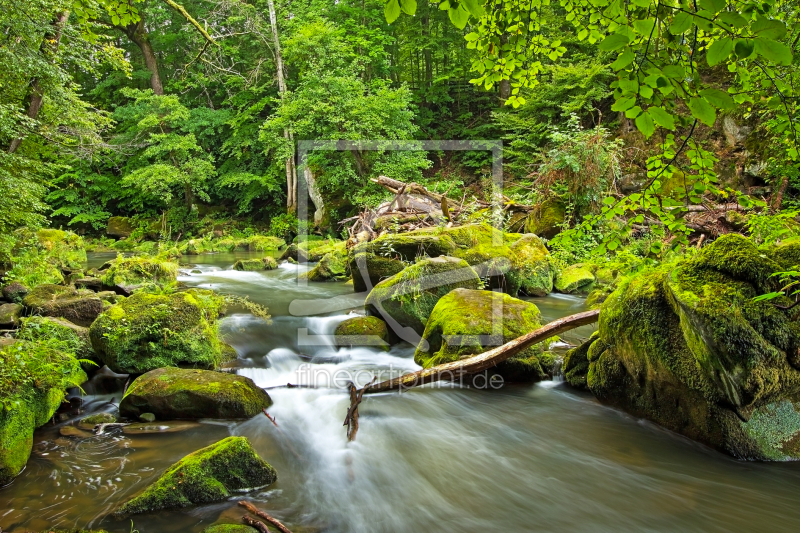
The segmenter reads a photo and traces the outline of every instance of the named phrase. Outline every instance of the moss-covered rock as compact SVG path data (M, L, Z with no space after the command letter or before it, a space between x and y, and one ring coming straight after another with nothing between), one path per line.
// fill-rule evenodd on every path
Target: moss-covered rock
M774 459L800 458L800 330L798 313L780 310L769 302L752 300L756 296L775 289L776 280L771 274L784 268L739 235L726 235L705 247L695 257L626 279L601 307L598 337L585 352L589 363L587 386L602 401L654 421L667 428L743 459Z
M549 253L542 242L536 235L526 234L509 246L511 267L510 275L515 276L519 279L520 290L527 295L543 297L552 292L554 273L549 257Z
M256 235L248 239L247 248L250 251L262 252L265 251L275 251L285 245L285 240L272 236Z
M106 412L102 412L87 416L79 420L78 425L85 429L91 429L100 424L108 424L117 422L117 417L110 413Z
M343 257L347 255L346 241L324 240L307 240L296 245L297 247L297 257L295 257L298 261L319 262L326 254L332 254Z
M58 285L38 285L23 300L23 304L31 313L49 317L59 317L64 318L77 325L89 327L103 310L103 302L91 291Z
M421 341L415 353L414 361L426 368L472 356L503 344L539 328L541 316L535 304L517 299L499 292L463 289L456 289L439 299L428 320ZM538 359L544 351L542 345L536 345L499 364L493 371L503 376L506 381L540 381L547 376Z
M307 272L300 275L300 278L313 282L336 281L346 280L348 276L347 271L346 258L338 253L335 252L324 255L316 266Z
M203 530L201 533L256 533L259 531L249 526L241 524L216 524L218 525L213 525Z
M349 267L352 277L355 292L365 292L371 289L381 281L390 277L402 271L408 264L398 259L380 256L373 253L360 251L363 247L358 247L352 255L349 262Z
M377 317L371 316L358 316L342 321L335 330L336 342L337 346L343 347L350 346L377 346L388 347L390 343L390 335L388 327L384 321Z
M20 303L30 291L28 287L19 282L14 281L3 286L2 290L2 294L5 299L13 303Z
M10 303L8 304L0 304L0 328L16 328L20 323L20 319L24 310L22 305L15 303Z
M560 232L565 220L566 212L566 205L562 200L555 198L547 200L540 204L536 210L529 215L525 227L525 231L536 235L546 239L550 239Z
M245 259L236 261L233 268L238 271L256 271L273 270L277 268L278 266L276 259L270 256L259 259Z
M599 337L599 333L595 332L588 340L577 347L567 351L564 357L562 367L562 372L566 381L571 385L577 388L587 389L587 378L589 367L588 351L595 341Z
M19 340L12 345L0 348L0 367L4 376L14 376L14 379L0 380L0 396L4 401L0 409L0 486L10 483L23 469L31 453L34 430L49 421L62 402L67 388L79 385L87 378L72 354L66 353L57 346L42 343Z
M223 359L217 324L221 299L209 291L193 290L169 295L156 295L144 293L136 293L102 313L89 329L93 348L102 361L114 372L137 374L168 366L214 369Z
M797 270L800 266L800 242L794 241L774 248L771 252L770 257L781 266L784 270Z
M172 262L150 257L119 257L111 262L101 278L105 286L119 288L127 295L137 288L149 285L163 286L175 282L177 278L178 265Z
M431 312L441 297L458 288L479 289L482 285L480 278L465 260L452 257L442 256L435 258L422 260L408 267L396 275L377 284L370 293L365 302L365 308L368 315L382 317L392 326L392 321L403 327L409 327L419 334L423 333L426 323ZM405 337L401 332L396 331L401 338Z
M394 258L409 262L413 262L419 258L430 257L449 256L454 254L458 248L456 244L449 235L432 231L416 231L407 233L393 234L385 234L364 245L363 251L372 253L380 256Z
M588 265L580 264L576 264L565 268L557 275L554 286L557 291L565 294L588 293L596 278L591 269Z
M177 509L227 500L235 494L250 491L270 485L277 480L277 474L271 465L259 457L245 437L230 437L188 455L167 469L157 480L140 494L121 506L115 514L119 516L123 516L169 509Z
M66 351L73 354L78 358L94 362L96 364L81 364L86 372L103 365L96 355L92 347L88 328L80 326L61 318L33 316L22 320L22 325L17 335L18 339L33 341L56 342Z
M110 217L107 223L106 234L107 236L115 238L127 238L131 236L135 229L135 227L131 219L124 217Z
M209 418L232 419L251 418L272 404L269 395L249 378L234 374L213 371L172 368L161 368L147 373L134 380L120 403L120 415L136 419L141 413L152 413L160 420Z

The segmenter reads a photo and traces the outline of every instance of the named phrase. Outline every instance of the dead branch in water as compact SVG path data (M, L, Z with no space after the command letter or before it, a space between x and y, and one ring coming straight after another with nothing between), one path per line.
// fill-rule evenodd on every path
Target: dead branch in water
M359 419L358 407L361 402L365 390L376 381L376 377L371 380L369 384L360 390L359 391L351 381L348 386L351 404L343 424L343 426L348 426L347 436L349 441L354 441L358 430L358 417Z
M432 367L373 385L367 385L360 392L359 399L364 392L373 393L413 387L442 380L454 380L460 377L477 373L491 368L531 346L559 334L577 327L593 323L598 320L599 310L591 310L566 317L556 320L536 330L511 341L501 346L469 358Z
M262 522L254 519L246 515L242 516L242 521L246 524L256 529L261 533L271 533L267 526Z
M258 509L252 503L245 501L239 501L239 505L244 507L251 513L255 515L264 520L276 528L282 533L292 533L289 529L278 520L265 512Z

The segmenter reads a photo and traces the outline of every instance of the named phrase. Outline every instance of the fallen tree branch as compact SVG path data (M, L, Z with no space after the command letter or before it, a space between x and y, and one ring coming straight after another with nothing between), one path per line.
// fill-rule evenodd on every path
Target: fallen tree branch
M344 426L348 426L347 436L349 441L354 441L358 430L358 417L359 419L358 407L362 400L363 395L366 389L378 379L374 377L367 386L359 390L355 386L351 381L348 385L348 388L350 396L351 404L343 424Z
M566 317L556 320L536 330L511 341L501 346L469 358L432 367L373 385L368 385L360 392L375 393L398 389L403 389L443 380L453 380L462 376L474 374L486 370L511 357L531 346L559 334L577 327L593 323L598 320L599 310L591 310Z
M262 519L266 521L270 524L276 528L282 533L292 533L289 529L278 520L265 512L258 509L252 503L245 501L239 501L239 505L245 507L248 511Z
M261 533L270 533L270 531L266 525L262 522L254 519L246 515L242 516L242 521L246 524L256 529Z

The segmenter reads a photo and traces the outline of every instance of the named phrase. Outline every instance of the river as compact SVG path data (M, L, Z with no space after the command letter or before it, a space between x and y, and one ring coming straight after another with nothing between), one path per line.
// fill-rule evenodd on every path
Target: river
M559 380L531 385L509 385L495 391L445 385L371 396L361 405L361 423L356 442L348 443L342 423L349 403L345 390L334 388L270 388L277 428L263 415L241 422L207 420L190 424L182 431L134 435L117 430L83 439L62 437L58 431L72 419L38 429L29 466L11 485L0 489L0 528L5 532L41 531L47 528L104 528L114 533L135 529L143 533L198 532L217 521L239 522L243 512L233 501L179 511L137 516L131 521L116 521L106 516L183 456L229 435L244 435L277 470L280 478L271 488L246 496L288 525L294 533L329 532L375 533L496 531L509 532L745 531L796 532L800 527L800 464L740 462L599 403L588 393L575 391ZM267 388L343 373L364 376L415 369L412 345L397 345L387 352L369 348L335 349L324 338L362 302L345 283L298 284L295 280L299 266L285 264L273 272L233 272L232 262L248 253L190 256L181 282L245 296L269 307L273 317L271 326L236 310L222 322L222 329L239 354L235 370ZM81 415L112 409L120 397L118 381L96 379L87 386ZM547 321L584 310L582 299L554 295L534 300ZM573 343L590 334L591 328L580 328L565 338Z

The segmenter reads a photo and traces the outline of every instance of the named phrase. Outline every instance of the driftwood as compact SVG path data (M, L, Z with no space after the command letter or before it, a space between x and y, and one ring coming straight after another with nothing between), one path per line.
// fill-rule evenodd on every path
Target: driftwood
M359 416L358 407L361 402L365 390L376 381L375 377L368 385L360 390L359 391L351 381L348 386L351 404L343 424L344 426L348 426L347 436L349 441L354 441L359 427L358 420Z
M285 525L283 525L280 521L263 511L262 511L249 502L245 501L239 501L239 505L244 507L251 513L255 515L264 520L274 527L278 529L281 533L292 533Z
M513 356L532 345L536 344L554 336L577 327L593 323L598 320L599 310L591 310L566 317L556 320L536 330L511 341L501 346L475 356L425 369L409 374L372 385L368 385L358 392L375 393L398 389L403 389L443 380L454 380L460 377L484 371Z
M266 525L262 522L254 519L246 515L241 518L243 522L251 527L255 528L257 530L261 533L270 533L270 531Z

